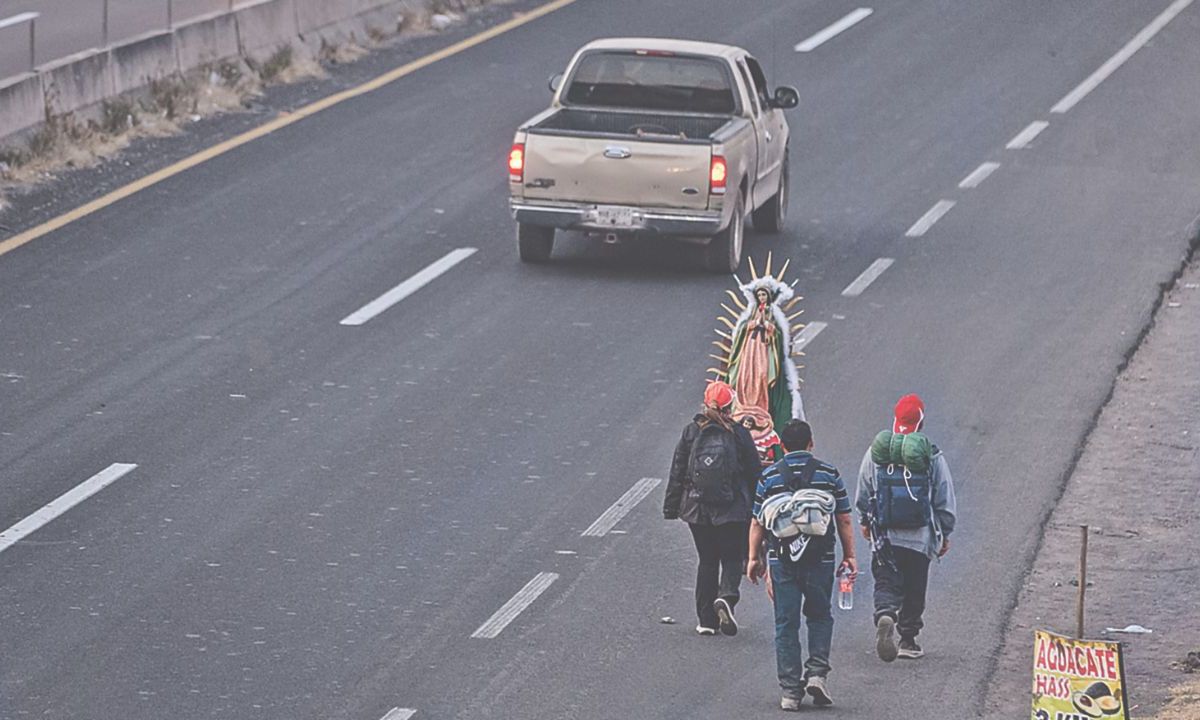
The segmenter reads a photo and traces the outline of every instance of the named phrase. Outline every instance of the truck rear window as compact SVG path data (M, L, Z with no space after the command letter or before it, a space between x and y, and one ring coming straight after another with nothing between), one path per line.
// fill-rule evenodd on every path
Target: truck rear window
M732 81L726 66L718 60L696 57L647 55L630 52L597 52L587 54L578 62L563 96L564 104L604 107L729 114L735 112L736 104Z

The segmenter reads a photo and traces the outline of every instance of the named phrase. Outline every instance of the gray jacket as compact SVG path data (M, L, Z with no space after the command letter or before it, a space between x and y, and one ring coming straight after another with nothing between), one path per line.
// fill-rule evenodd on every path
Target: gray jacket
M945 456L939 451L934 455L932 479L933 485L933 522L924 528L906 529L892 529L887 531L888 538L893 545L921 552L932 559L936 558L943 539L954 531L956 520L956 503L953 480ZM861 524L867 526L869 522L867 517L870 499L876 493L875 482L876 466L868 449L861 463L858 480L856 503Z

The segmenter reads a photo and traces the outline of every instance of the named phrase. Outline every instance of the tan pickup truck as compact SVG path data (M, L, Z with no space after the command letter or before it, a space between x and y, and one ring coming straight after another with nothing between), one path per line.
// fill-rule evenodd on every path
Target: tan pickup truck
M555 96L550 108L519 127L509 155L510 205L517 227L517 244L521 260L541 263L550 257L556 230L581 230L613 242L630 237L668 235L705 243L705 265L716 272L735 272L742 259L745 216L751 214L756 230L778 233L787 217L789 129L782 111L798 104L797 90L782 86L770 95L761 65L742 48L709 43L645 38L623 38L594 41L577 52L564 74L550 79Z

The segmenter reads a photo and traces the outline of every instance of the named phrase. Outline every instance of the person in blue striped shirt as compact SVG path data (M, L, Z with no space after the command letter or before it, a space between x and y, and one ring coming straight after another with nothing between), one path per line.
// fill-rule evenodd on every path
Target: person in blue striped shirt
M805 421L791 420L778 433L787 454L764 471L757 484L749 540L747 575L754 584L766 574L768 592L773 600L776 626L775 639L778 678L783 692L780 709L797 712L806 693L816 706L830 706L833 701L826 684L834 623L831 608L834 578L835 544L840 539L843 559L837 571L857 575L851 503L844 483L835 467L816 458L813 454L812 428ZM765 500L782 493L794 493L799 490L821 490L833 497L833 517L824 536L800 534L788 539L777 538L764 527L761 513ZM802 663L802 649L799 636L802 616L807 625L808 659Z

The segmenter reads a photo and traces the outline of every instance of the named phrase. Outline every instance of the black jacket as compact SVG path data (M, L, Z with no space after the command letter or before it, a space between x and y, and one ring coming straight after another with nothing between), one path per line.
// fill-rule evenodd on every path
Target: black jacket
M742 479L733 503L725 507L714 508L700 504L690 484L688 467L693 444L700 432L701 424L711 422L700 413L685 428L674 452L662 513L666 519L681 519L691 524L722 524L732 522L748 522L751 518L751 512L756 484L762 468L755 444L748 430L739 423L733 423L733 429Z

